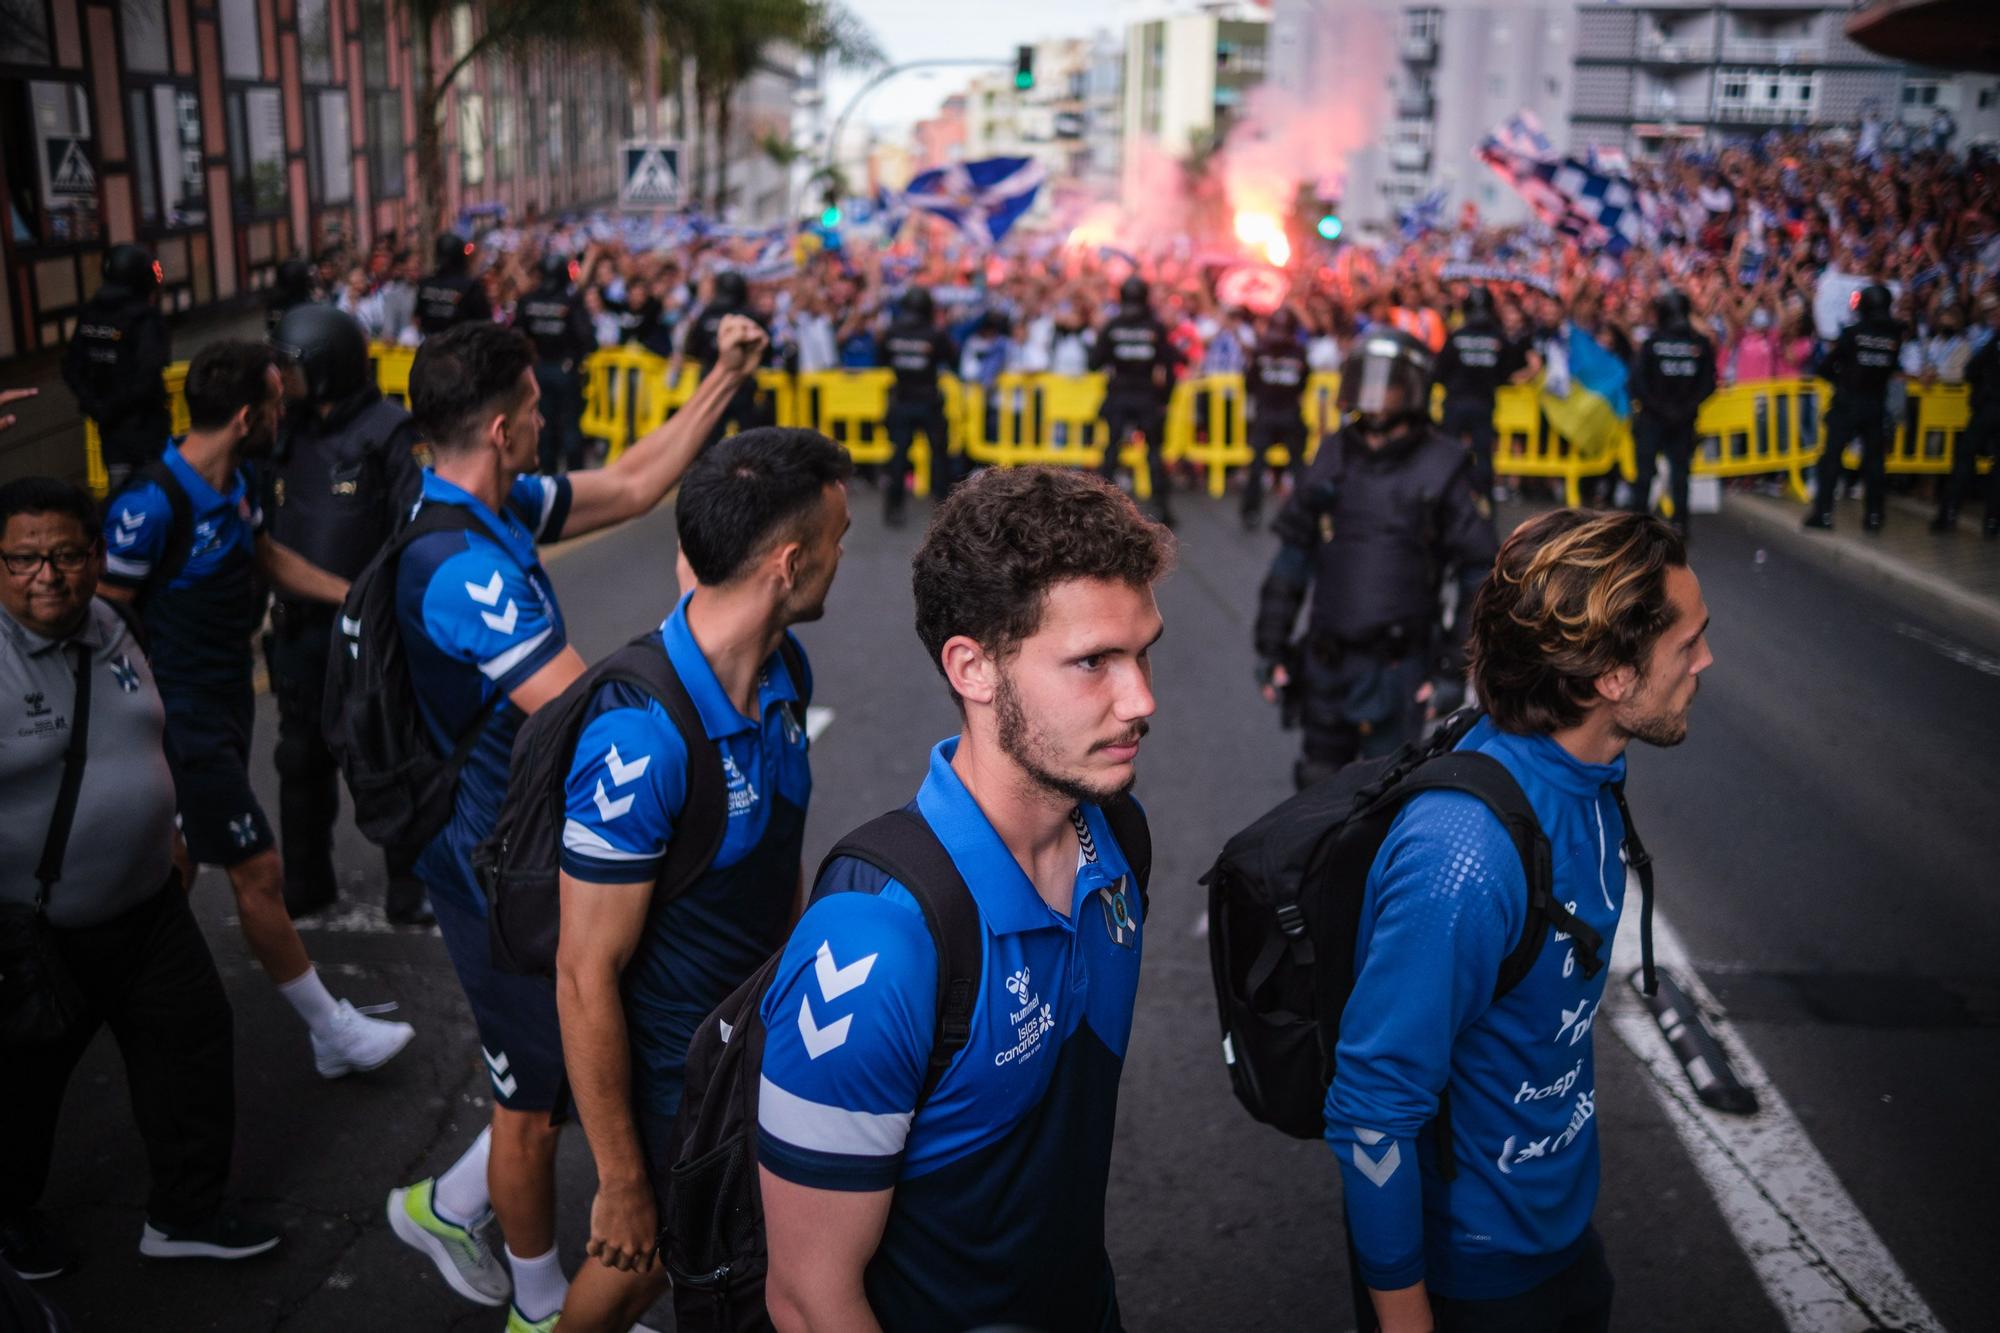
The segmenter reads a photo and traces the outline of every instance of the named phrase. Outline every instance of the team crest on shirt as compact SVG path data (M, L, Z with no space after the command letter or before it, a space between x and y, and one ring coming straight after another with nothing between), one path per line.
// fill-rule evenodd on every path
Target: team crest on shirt
M127 655L121 653L111 662L111 671L119 687L126 692L133 693L139 691L140 679L137 671Z
M1104 918L1106 930L1114 944L1127 948L1133 947L1138 928L1136 920L1131 914L1127 892L1128 877L1121 876L1114 886L1098 890L1097 895Z

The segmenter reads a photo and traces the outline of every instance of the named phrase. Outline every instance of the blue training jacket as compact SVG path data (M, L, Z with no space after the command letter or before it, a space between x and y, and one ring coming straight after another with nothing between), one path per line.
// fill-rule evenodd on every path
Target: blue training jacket
M1595 1203L1599 1172L1592 1033L1610 969L1587 979L1566 934L1552 931L1529 974L1501 1000L1491 998L1502 963L1521 937L1527 902L1525 870L1505 828L1477 798L1455 791L1413 797L1394 823L1367 880L1357 943L1357 983L1343 1015L1335 1078L1326 1101L1326 1137L1340 1165L1348 1224L1364 1279L1371 1288L1391 1291L1422 1280L1437 1294L1459 1299L1495 1299L1520 1294L1567 1267L1580 1252ZM1545 735L1507 735L1483 719L1459 745L1497 758L1520 783L1551 845L1555 896L1603 937L1606 963L1625 895L1624 832L1613 789L1624 778L1624 759L1603 766L1578 761ZM1447 1085L1456 1179L1442 1182L1431 1122Z

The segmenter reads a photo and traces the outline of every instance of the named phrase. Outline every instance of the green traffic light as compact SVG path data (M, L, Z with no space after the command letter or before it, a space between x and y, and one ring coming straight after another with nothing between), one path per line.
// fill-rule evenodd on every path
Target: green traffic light
M1014 83L1017 90L1030 90L1033 85L1033 74L1024 70L1016 73Z
M827 206L820 215L821 227L830 228L840 225L841 215L839 208L835 206Z
M1343 229L1342 221L1337 215L1326 214L1317 223L1317 232L1324 239L1330 241L1338 239Z

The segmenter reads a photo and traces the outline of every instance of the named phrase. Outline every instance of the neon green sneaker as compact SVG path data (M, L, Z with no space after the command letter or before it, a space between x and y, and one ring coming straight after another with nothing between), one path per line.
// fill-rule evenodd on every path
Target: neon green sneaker
M389 1194L386 1212L393 1232L399 1239L431 1260L449 1286L466 1299L491 1307L507 1302L512 1290L511 1278L489 1245L477 1233L487 1219L477 1219L470 1227L457 1225L437 1215L433 1205L434 1178L427 1178L407 1187L397 1188Z
M519 1308L510 1304L505 1333L554 1333L560 1318L560 1312L554 1313L539 1321L530 1321L520 1312Z

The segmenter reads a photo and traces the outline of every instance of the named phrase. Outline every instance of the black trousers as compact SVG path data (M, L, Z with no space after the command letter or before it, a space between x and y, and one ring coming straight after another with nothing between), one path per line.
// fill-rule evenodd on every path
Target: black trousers
M1424 644L1414 636L1398 646L1387 642L1371 647L1344 647L1330 638L1315 635L1304 653L1303 757L1294 777L1301 788L1354 760L1388 755L1422 731L1423 707L1414 697L1429 675Z
M1653 414L1642 413L1633 420L1636 477L1630 508L1634 513L1648 514L1653 511L1652 490L1659 457L1666 457L1669 472L1668 491L1674 510L1673 523L1684 535L1689 529L1689 478L1696 440L1693 422L1675 423L1665 421Z
M0 1216L17 1215L36 1205L44 1189L67 1081L100 1026L109 1024L124 1060L135 1119L146 1148L151 1176L147 1215L155 1225L172 1226L202 1222L220 1207L229 1172L234 1129L233 1037L231 1008L213 960L176 879L152 898L100 925L56 931L59 950L85 999L88 1018L62 1042L0 1051L8 1073L0 1114Z
M1287 447L1290 459L1286 469L1295 479L1303 475L1306 438L1306 424L1293 403L1290 407L1258 408L1248 427L1248 440L1253 456L1246 479L1241 510L1249 516L1260 512L1267 466L1266 451L1275 444Z
M900 508L905 496L904 485L911 469L909 452L917 433L923 433L930 447L933 486L941 491L948 488L947 480L952 468L949 447L948 427L941 396L925 400L890 400L883 424L893 449L887 477L887 503L891 509Z
M1107 395L1099 413L1107 432L1100 474L1108 478L1115 478L1120 453L1135 430L1144 436L1146 446L1145 461L1154 504L1162 513L1169 510L1168 479L1163 464L1165 405L1154 397L1114 393Z
M1884 398L1866 397L1835 391L1825 422L1823 454L1817 465L1813 512L1817 516L1829 515L1833 509L1835 490L1841 471L1841 455L1847 444L1858 438L1861 444L1865 513L1872 516L1883 514L1886 500L1886 454L1890 438Z
M1440 427L1444 433L1465 442L1471 458L1475 490L1481 496L1490 498L1495 480L1494 453L1496 434L1493 423L1493 402L1462 398L1445 400Z
M1586 1233L1583 1251L1570 1267L1528 1291L1513 1297L1489 1300L1456 1300L1432 1294L1430 1301L1436 1333L1608 1333L1615 1285L1600 1238L1593 1228ZM1358 1265L1350 1242L1349 1258L1358 1329L1370 1333L1380 1328L1367 1289L1358 1276Z
M1940 514L1954 516L1978 483L1976 464L1981 456L1994 459L1995 465L1984 479L1984 521L1988 524L2000 523L2000 411L1976 412L1956 442L1951 471L1940 490Z
M581 470L584 460L581 418L583 410L583 382L574 367L556 362L537 362L532 370L540 390L539 410L544 418L538 448L539 469L544 474L555 475L559 464L570 470Z
M274 763L279 776L279 842L289 897L296 903L319 903L338 896L332 857L332 832L340 810L339 770L323 730L324 684L333 638L334 608L287 601L273 614L274 630L263 641L279 718ZM385 851L386 905L391 911L414 911L422 904L424 889L412 870L419 848L396 848Z

